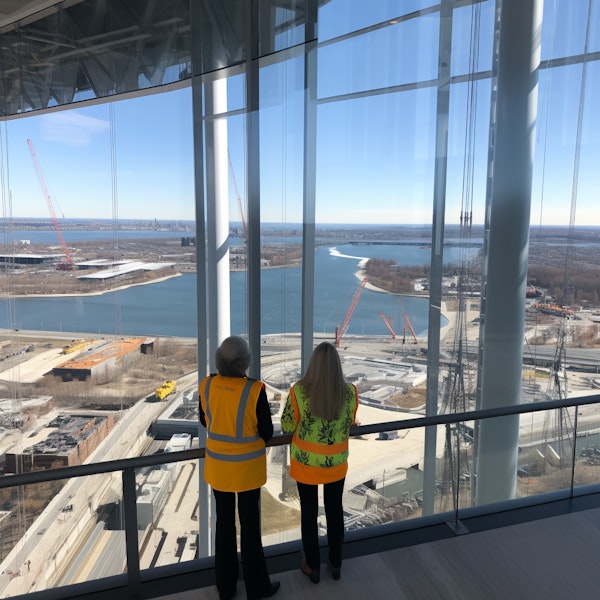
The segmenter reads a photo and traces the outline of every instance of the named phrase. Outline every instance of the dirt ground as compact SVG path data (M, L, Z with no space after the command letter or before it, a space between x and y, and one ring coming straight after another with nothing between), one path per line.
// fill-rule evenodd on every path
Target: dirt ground
M65 381L51 374L45 374L33 384L20 383L20 397L53 396L55 407L63 407L97 409L119 409L128 408L141 398L147 396L166 380L178 378L197 369L197 348L195 340L182 339L156 338L154 352L150 354L139 353L132 364L121 370L116 370L113 378L103 382L81 381ZM14 332L0 337L0 344L7 344L4 348L4 353L15 353L11 357L0 363L0 372L50 348L62 348L71 340L66 338L54 338L28 337L21 335L16 339ZM4 396L10 397L12 384L7 381L0 381L0 397Z
M270 534L282 531L282 523L286 523L288 527L291 523L296 523L299 528L300 524L300 511L289 507L280 502L271 496L267 490L263 487L261 495L262 534Z

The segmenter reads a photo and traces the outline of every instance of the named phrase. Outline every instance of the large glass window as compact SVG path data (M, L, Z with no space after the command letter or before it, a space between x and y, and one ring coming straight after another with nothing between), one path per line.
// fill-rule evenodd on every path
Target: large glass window
M191 14L176 2L155 16L155 45L139 30L138 46L127 33L122 52L62 55L42 66L35 98L25 77L3 94L1 132L2 211L0 326L0 453L4 474L180 448L174 433L197 445L198 425L194 389L211 367L217 344L228 334L247 336L255 355L252 375L264 379L276 429L289 388L301 375L313 345L325 339L337 345L347 379L356 384L360 394L359 423L366 424L590 394L598 385L598 184L600 69L598 60L599 2L544 1L540 36L533 23L530 34L503 17L514 4L491 1L310 2L207 2ZM532 417L366 435L352 441L345 500L349 528L465 507L478 502L475 485L494 464L508 465L497 500L564 488L572 468L587 482L595 477L597 417L593 406ZM200 469L184 462L180 468L136 473L152 493L139 499L149 537L139 540L145 566L189 559L203 524L201 511L169 530L161 514L163 482L171 500L195 504ZM285 446L271 449L264 496L264 531L270 544L298 537L298 503ZM2 539L16 541L58 492L48 487L41 502L3 496ZM534 77L520 88L501 78L531 63ZM3 44L34 44L24 26L0 35ZM63 12L38 26L63 35L70 32ZM63 10L84 21L90 0ZM514 155L530 142L532 151L510 168L510 144ZM182 538L174 555L162 551L168 535ZM587 441L573 439L576 418L584 419ZM521 23L536 16L525 1L515 14ZM510 434L481 453L481 447L506 426ZM120 8L107 2L107 21L115 24ZM509 315L495 301L502 297L518 308ZM11 60L29 67L32 54L15 54ZM521 50L513 63L505 38ZM510 195L513 181L532 181ZM502 380L511 380L511 393L502 394ZM118 512L119 500L105 502Z
M191 397L197 385L196 267L193 174L191 91L189 87L162 93L51 112L37 113L2 123L2 214L0 326L0 449L2 475L95 462L165 451L174 432L163 424L167 421L197 423L197 407ZM2 497L1 559L16 575L10 579L10 595L122 573L126 562L120 483L101 476L28 487ZM188 471L185 467L178 486L175 475L161 479L155 474L141 482L159 499L182 486ZM76 551L113 553L104 570L93 567L93 561L71 559ZM189 444L197 442L197 429L187 425ZM147 547L149 531L144 525L139 546ZM191 541L197 540L197 523L187 527ZM197 503L197 484L192 484L192 502ZM140 504L148 501L140 491Z

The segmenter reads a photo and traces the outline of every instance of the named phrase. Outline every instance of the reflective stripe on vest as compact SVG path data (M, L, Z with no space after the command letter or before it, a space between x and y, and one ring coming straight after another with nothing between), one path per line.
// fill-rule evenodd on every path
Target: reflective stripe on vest
M256 435L252 436L243 436L243 429L245 413L247 408L248 400L251 389L255 381L248 380L244 386L241 396L236 417L236 432L233 436L225 434L213 433L209 427L207 431L207 436L210 440L235 444L243 444L255 442L259 440L260 436ZM206 453L214 459L230 462L241 462L262 456L267 452L265 448L245 453L236 454L234 455L214 452L206 448ZM204 393L206 408L206 414L208 423L212 424L212 416L210 410L209 393L210 387L213 377L211 376L206 383Z
M213 459L218 460L229 462L242 462L263 456L265 453L265 448L260 449L255 451L249 452L242 454L235 454L235 455L219 453L212 451L205 447L205 453Z
M339 454L348 450L349 447L348 440L335 444L327 445L304 440L297 436L297 432L294 432L292 441L300 450L328 456Z

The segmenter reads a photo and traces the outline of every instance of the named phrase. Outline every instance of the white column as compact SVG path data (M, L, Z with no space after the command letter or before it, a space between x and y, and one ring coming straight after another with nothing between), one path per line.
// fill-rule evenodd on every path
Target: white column
M206 113L206 164L207 200L207 290L209 357L210 370L214 371L214 353L221 341L230 335L230 283L229 260L229 205L228 182L228 152L227 123L225 118L219 118L218 114L227 112L227 80L223 78L205 83Z
M439 83L437 93L433 215L432 234L431 268L428 321L427 384L426 416L435 416L438 412L439 390L440 331L441 315L444 231L446 203L446 187L448 144L448 132L450 93L451 52L453 17L453 8L450 0L444 0L441 5L440 18L438 69ZM437 426L425 428L425 446L423 468L423 516L435 513L434 501L435 497L437 440Z
M521 403L521 388L526 282L527 274L532 175L537 109L537 92L543 0L504 0L502 4L498 61L496 128L494 138L493 182L489 208L489 232L485 289L485 309L482 345L480 409L485 409ZM475 502L479 505L511 499L515 496L518 450L519 416L481 420L476 451L477 468Z
M305 373L312 353L314 340L314 298L315 276L315 234L316 188L317 140L317 40L317 29L318 7L315 1L307 3L307 21L305 26L304 83L304 140L303 163L303 191L302 286L301 341L301 372Z

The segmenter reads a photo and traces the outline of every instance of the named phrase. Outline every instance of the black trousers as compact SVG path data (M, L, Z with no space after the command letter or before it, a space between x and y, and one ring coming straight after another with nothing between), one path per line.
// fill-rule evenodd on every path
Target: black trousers
M235 510L237 495L238 513L241 532L241 557L246 591L248 600L259 598L270 589L271 584L265 560L261 537L260 508L260 488L243 492L224 492L213 489L216 502L215 567L217 589L221 598L230 598L235 591L239 572L236 531Z
M333 567L341 567L342 561L342 548L344 536L344 524L342 498L345 478L335 482L324 484L324 503L327 526L328 558ZM320 569L320 556L317 519L318 513L318 486L305 484L297 482L301 508L301 536L306 562L311 569Z

